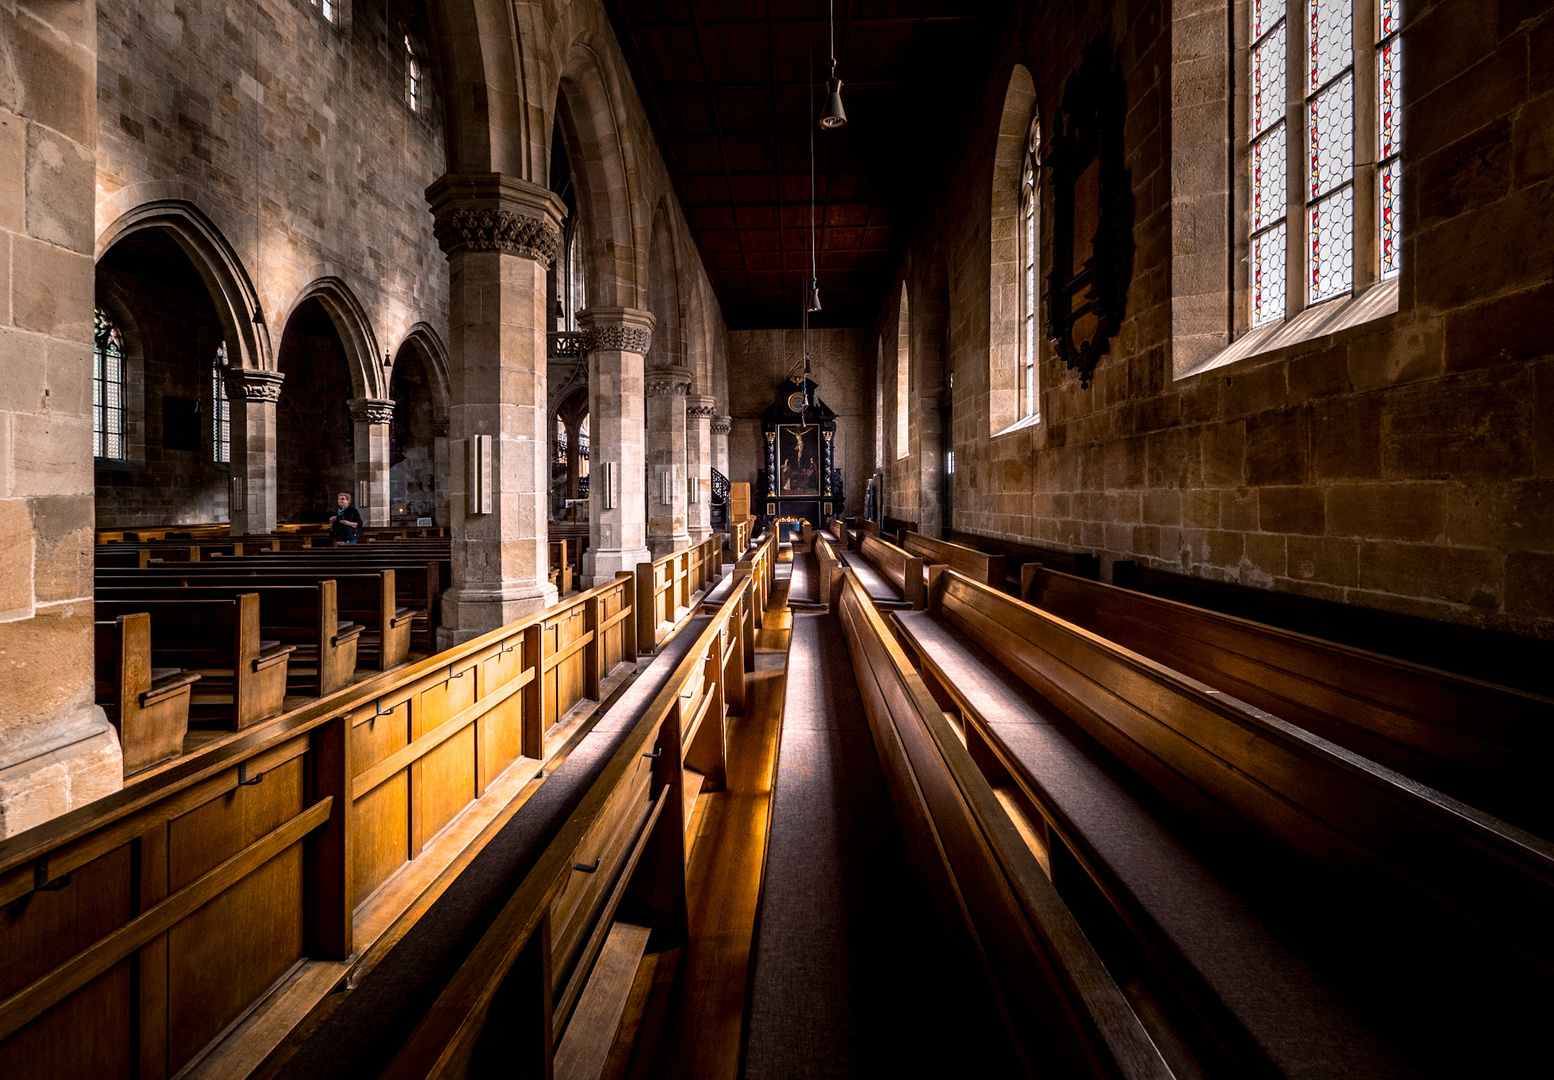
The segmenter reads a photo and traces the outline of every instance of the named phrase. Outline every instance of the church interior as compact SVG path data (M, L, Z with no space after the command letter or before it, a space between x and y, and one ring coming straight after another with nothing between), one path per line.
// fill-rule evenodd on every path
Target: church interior
M769 1079L946 1075L1167 1080L1546 1076L1554 953L1554 2L1491 0L0 0L0 1076L44 1080Z

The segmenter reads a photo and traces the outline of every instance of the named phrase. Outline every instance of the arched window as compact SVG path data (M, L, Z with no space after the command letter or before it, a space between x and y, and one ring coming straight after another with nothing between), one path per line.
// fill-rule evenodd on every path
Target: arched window
M896 455L899 460L909 454L909 395L910 327L909 304L905 283L902 285L898 321L898 336L896 358Z
M212 418L212 444L213 461L218 464L227 464L230 460L230 404L225 384L224 375L229 363L227 346L224 340L218 347L212 362L211 376Z
M1259 326L1397 274L1400 183L1400 0L1253 0L1249 6L1250 168L1248 222L1249 326ZM1372 49L1356 49L1355 25L1371 27ZM1301 85L1291 94L1287 73L1301 72ZM1376 125L1374 140L1361 138L1373 117Z
M1020 229L1021 317L1019 382L1020 392L1019 415L1021 419L1036 419L1039 415L1037 367L1038 351L1037 317L1039 306L1039 211L1040 195L1038 156L1040 137L1038 117L1032 119L1027 139L1020 189Z
M884 420L883 416L884 400L884 366L883 337L877 341L876 387L875 416L876 420L875 441L875 466L876 471L884 467Z
M582 263L580 229L573 226L568 247L566 284L567 296L567 330L577 330L577 314L586 307L585 282Z
M93 389L94 457L120 459L125 458L124 387L124 352L122 335L110 317L100 308L95 311L94 329L95 353Z
M333 23L337 20L339 4L338 0L310 0L312 6L322 14L325 19Z
M421 63L416 53L411 37L407 34L404 38L406 65L406 100L411 111L420 113L423 103L423 89Z

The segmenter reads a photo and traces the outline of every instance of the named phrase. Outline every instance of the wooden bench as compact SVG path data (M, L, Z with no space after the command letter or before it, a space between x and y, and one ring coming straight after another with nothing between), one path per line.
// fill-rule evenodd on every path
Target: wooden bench
M639 647L644 654L652 652L660 640L695 606L696 602L721 572L722 536L713 534L701 542L638 565L636 609Z
M847 565L844 556L837 550L836 542L830 534L820 533L814 537L813 555L818 579L815 586L815 601L835 613L840 593L842 569Z
M860 559L850 561L849 565L859 577L866 591L875 602L892 606L903 605L919 609L924 606L926 593L923 559L876 536L865 534L860 543Z
M1554 699L1533 695L1211 611L1027 566L1023 597L1036 606L1489 813L1547 838L1554 838L1554 812L1545 789L1554 767Z
M570 594L574 588L573 578L574 572L574 565L568 558L566 541L561 539L553 539L548 541L549 572L551 583L557 587L559 595L564 596Z
M1143 567L1127 560L1113 564L1113 583L1128 589L1372 651L1492 683L1545 694L1550 682L1547 672L1554 669L1554 642L1298 595L1225 582L1215 582Z
M1002 589L1006 583L1005 560L1002 555L991 555L959 544L932 539L910 531L903 536L900 546L909 553L921 556L925 564L947 566L977 581Z
M95 624L95 656L96 700L119 732L126 777L182 754L188 726L192 685L201 679L199 674L180 669L152 667L150 615L138 612Z
M279 714L284 706L289 658L296 647L261 637L259 593L249 593L223 599L134 600L114 601L98 598L96 612L99 621L143 613L150 617L152 663L158 666L188 670L201 676L200 691L191 696L190 711L191 718L219 719L237 731Z
M885 516L879 527L879 535L898 543L905 532L917 532L919 527L918 521L901 519Z
M261 599L261 626L264 636L295 648L287 678L301 690L323 698L352 683L355 674L358 638L365 628L362 624L339 617L336 580L317 581L306 584L271 584L261 578L236 584L203 584L182 588L149 586L98 588L96 596L100 611L103 604L122 613L140 602L176 602L205 599L231 599L249 592L257 592ZM154 648L160 628L153 622ZM364 585L373 589L371 578Z
M917 870L939 902L945 922L971 938L1025 1069L1032 1075L1166 1079L1173 1076L1123 993L1009 817L999 799L912 665L854 574L842 572L838 613L896 817Z
M1006 584L1000 586L1017 596L1022 566L1040 564L1048 569L1092 580L1099 580L1100 572L1099 560L1094 554L1086 552L1070 552L971 533L952 530L944 536L947 541L988 553L1003 555L1005 560Z
M1243 895L1220 879L1131 786L1142 780L1218 841L1245 852L1269 844L1257 858L1290 859L1342 882L1354 915L1385 934L1396 901L1428 910L1443 940L1464 931L1463 918L1483 937L1546 965L1554 954L1554 934L1540 915L1554 899L1554 847L1054 616L946 569L936 572L928 612L896 615L939 693L962 713L971 756L1014 779L1055 838L1050 859L1061 892L1066 874L1084 877L1132 930L1188 1010L1242 1067L1294 1074L1342 1061L1347 1075L1396 1075L1398 1065L1335 989L1360 979L1360 968L1330 967L1288 942Z

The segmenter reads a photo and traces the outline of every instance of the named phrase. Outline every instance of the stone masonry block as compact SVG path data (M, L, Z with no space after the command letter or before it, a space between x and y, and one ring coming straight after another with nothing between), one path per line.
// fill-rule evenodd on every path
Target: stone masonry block
M1503 592L1503 557L1494 550L1453 548L1442 545L1378 542L1362 545L1360 552L1359 585L1365 589L1497 609Z
M1351 536L1357 538L1438 542L1444 538L1445 529L1443 485L1423 483L1340 485L1329 489L1327 496L1328 534L1335 536Z
M1285 485L1304 483L1310 475L1309 450L1309 421L1306 411L1286 409L1250 417L1246 423L1246 482L1255 485Z
M1325 531L1326 521L1324 500L1320 489L1308 487L1263 487L1260 492L1260 507L1259 522L1261 530L1268 532L1320 535Z
M1554 616L1554 554L1543 552L1513 552L1506 558L1505 579L1505 610L1510 613L1548 619Z
M1359 544L1353 540L1318 537L1290 536L1287 545L1288 572L1292 578L1325 583L1336 586L1355 586L1358 582Z

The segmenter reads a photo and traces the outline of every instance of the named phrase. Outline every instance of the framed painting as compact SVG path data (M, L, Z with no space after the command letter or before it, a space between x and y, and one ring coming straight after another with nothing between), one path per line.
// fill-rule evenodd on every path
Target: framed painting
M779 469L778 492L779 496L817 496L821 494L820 442L820 425L779 425L778 430L778 459Z

